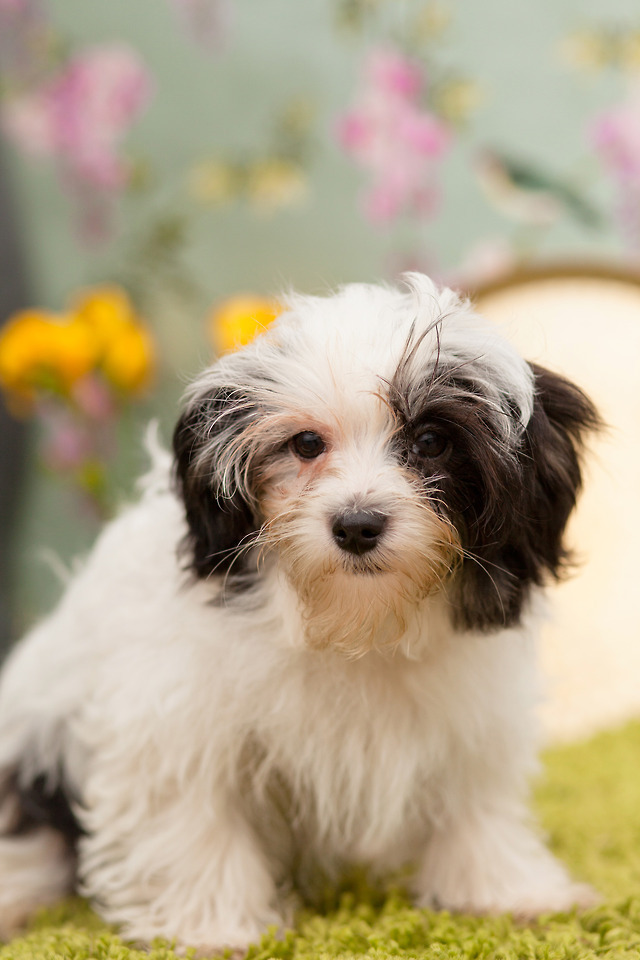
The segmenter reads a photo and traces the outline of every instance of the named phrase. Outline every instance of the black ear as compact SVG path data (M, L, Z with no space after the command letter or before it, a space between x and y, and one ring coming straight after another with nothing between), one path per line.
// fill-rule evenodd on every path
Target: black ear
M466 627L486 630L512 625L518 622L532 585L542 585L548 577L559 579L572 559L564 543L565 528L582 484L581 460L585 439L590 432L601 428L601 421L595 407L582 390L566 379L539 366L531 364L535 382L534 410L525 431L518 457L518 469L509 473L500 506L500 525L484 531L475 544L469 544L468 551L474 560L463 562L458 597L461 623Z
M557 579L572 558L564 546L563 537L565 527L582 485L581 460L587 434L602 429L602 422L594 405L581 389L566 379L535 364L531 364L535 379L536 392L534 410L525 435L525 448L522 460L524 474L525 502L530 523L528 529L529 549L538 557L538 561Z
M189 531L183 547L189 554L189 564L198 577L229 571L235 575L246 572L246 550L242 549L259 526L249 501L237 488L228 495L224 494L218 468L223 446L234 443L246 427L251 414L251 405L234 390L218 390L215 394L204 397L188 407L177 423L173 438L176 486L184 502Z

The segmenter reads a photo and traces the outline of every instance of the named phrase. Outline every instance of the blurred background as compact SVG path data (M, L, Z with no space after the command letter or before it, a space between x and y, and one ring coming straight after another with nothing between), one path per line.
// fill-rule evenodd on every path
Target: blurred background
M522 5L503 0L128 0L78 4L75 0L0 0L0 642L5 646L53 604L76 557L86 550L103 521L132 493L133 479L146 466L140 440L149 418L158 417L162 437L168 441L178 398L189 377L256 322L268 322L283 288L322 293L345 281L389 279L414 268L478 295L533 270L613 276L634 286L640 261L640 12L636 0L570 0ZM600 357L602 323L596 318L587 339L592 357ZM640 307L624 314L625 329L640 329ZM638 353L623 350L637 377Z

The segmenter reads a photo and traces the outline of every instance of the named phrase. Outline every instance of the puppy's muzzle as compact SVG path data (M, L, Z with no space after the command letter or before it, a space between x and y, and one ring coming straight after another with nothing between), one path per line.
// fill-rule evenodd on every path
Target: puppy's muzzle
M346 511L335 517L332 527L332 532L334 540L341 549L352 554L361 555L370 551L378 545L387 523L387 517L383 514L378 512L357 510L359 511Z

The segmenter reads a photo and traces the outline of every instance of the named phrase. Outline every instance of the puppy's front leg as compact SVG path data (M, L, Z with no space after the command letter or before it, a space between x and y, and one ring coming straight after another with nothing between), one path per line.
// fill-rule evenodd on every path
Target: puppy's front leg
M574 882L565 869L545 847L534 828L528 823L526 811L519 803L498 800L493 804L468 802L439 824L431 839L416 875L415 888L417 905L448 909L458 912L486 914L509 912L523 919L530 919L542 913L564 911L576 906L587 907L598 901L594 890L587 885Z
M124 937L149 943L155 936L178 941L181 946L193 946L203 953L216 952L226 948L243 951L272 924L283 925L277 905L276 889L266 858L253 832L231 797L204 798L191 784L168 800L159 793L143 798L133 796L110 811L107 797L89 813L85 821L90 832L79 845L79 872L82 892L92 898L97 909L107 921L118 924Z

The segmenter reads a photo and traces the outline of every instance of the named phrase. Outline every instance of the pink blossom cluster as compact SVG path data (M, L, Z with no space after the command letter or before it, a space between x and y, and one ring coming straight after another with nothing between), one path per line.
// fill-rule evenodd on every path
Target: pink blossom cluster
M3 107L3 126L8 135L25 151L36 155L56 157L77 176L97 186L112 189L121 187L125 178L125 167L118 153L120 139L148 101L150 90L149 77L139 57L129 48L119 45L88 47L67 62L60 71L36 89L9 99Z
M621 228L629 244L636 248L640 247L640 83L631 88L626 100L597 117L591 128L591 140L602 162L617 181L619 196L617 215Z
M628 97L625 101L599 116L593 124L591 135L595 147L602 160L615 176L624 181L635 180L640 181L640 84L631 90Z
M22 12L28 9L31 4L31 0L0 0L0 10L11 12Z
M151 83L147 70L138 55L128 47L118 44L86 47L38 86L6 99L2 107L2 123L5 133L22 150L33 155L52 157L57 161L65 180L82 205L85 225L92 233L101 232L97 221L103 221L109 201L127 184L127 166L119 151L121 139L150 99Z
M339 120L338 140L347 153L370 174L370 183L364 195L365 213L371 221L380 223L389 222L405 211L424 217L434 215L439 192L437 180L438 165L451 143L451 133L447 125L432 111L423 106L427 83L423 66L393 50L381 49L372 52L365 63L361 85L354 107Z
M114 429L118 412L113 397L106 384L94 376L86 376L75 385L72 392L73 406L67 406L44 399L38 404L38 411L45 433L44 441L43 460L48 467L57 472L80 470L86 462L93 460L97 462L105 460L112 455L114 443Z

